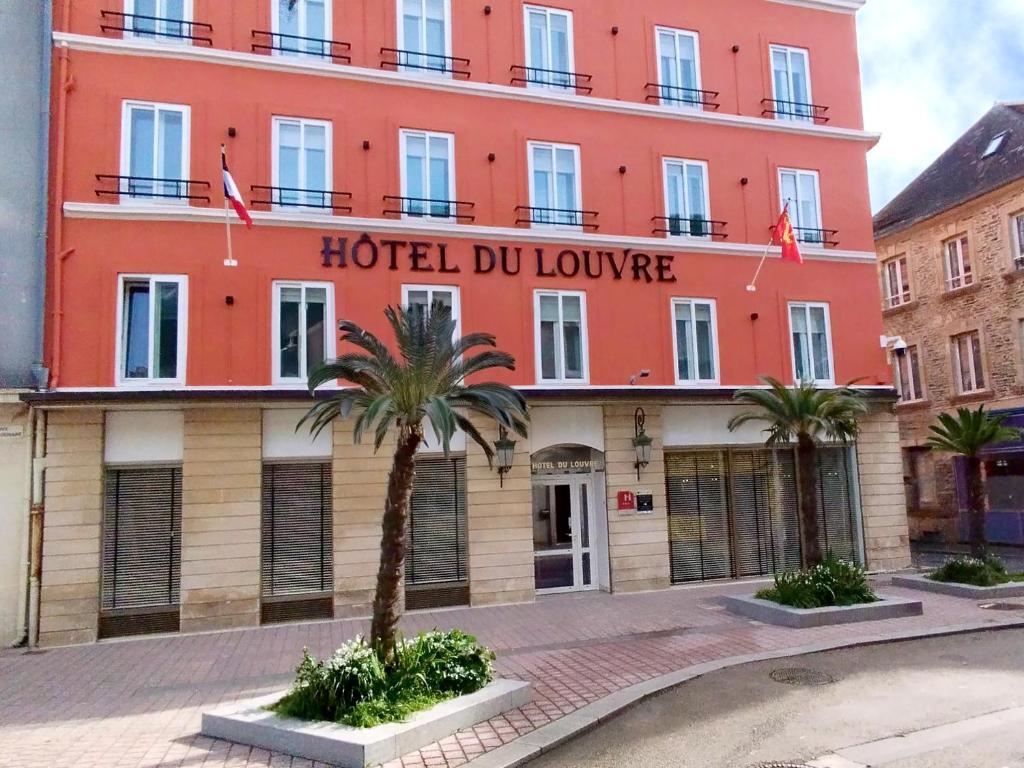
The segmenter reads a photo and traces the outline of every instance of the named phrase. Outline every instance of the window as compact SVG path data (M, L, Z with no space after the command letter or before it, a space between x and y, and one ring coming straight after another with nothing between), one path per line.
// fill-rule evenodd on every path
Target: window
M538 380L542 382L586 383L588 376L585 293L579 292L535 291L535 309L536 358L539 375Z
M531 222L544 225L581 226L583 217L580 184L580 166L579 147L571 145L532 143L528 145L529 158Z
M805 121L813 121L813 113L809 69L809 55L807 50L785 46L771 45L770 49L774 105L777 119L783 119Z
M818 173L814 171L787 169L779 169L779 180L782 207L788 206L790 216L798 241L809 243L823 243L824 233L821 228L822 224Z
M894 376L896 386L901 402L910 402L922 400L924 396L920 369L919 352L917 346L908 346L906 349L894 351Z
M965 234L945 242L943 246L945 256L947 280L947 290L954 290L971 285L974 281L974 277L971 263L968 238Z
M793 303L789 304L794 370L794 382L812 381L818 384L834 384L832 349L830 334L829 309L827 304L817 303Z
M125 0L125 12L128 16L124 25L128 29L127 36L165 41L188 43L192 18L192 0Z
M273 287L273 332L274 346L273 375L274 383L302 383L306 381L310 370L316 365L331 356L334 350L332 330L334 326L333 285L326 283L274 282Z
M717 350L715 302L710 300L690 299L672 299L673 321L673 336L675 348L676 372L676 384L698 384L717 383Z
M456 286L402 285L402 305L408 308L415 308L421 315L425 315L435 304L441 304L450 311L452 320L456 323L455 334L457 338L460 334L460 303L459 290Z
M662 104L695 106L699 108L702 103L700 90L701 86L700 76L698 35L694 32L658 27L656 31L656 40L658 59L658 77L659 93Z
M951 338L954 374L958 391L963 394L984 390L985 383L981 350L980 334L977 330L957 335Z
M402 160L401 167L402 211L406 217L429 216L439 218L453 218L455 213L454 198L455 179L454 162L454 136L450 134L403 130L400 134Z
M183 384L186 354L187 310L187 276L173 276L122 275L119 279L118 331L117 370L116 383L120 385L143 384Z
M190 112L187 106L134 102L126 101L123 108L121 160L121 175L127 178L121 187L125 196L135 202L141 199L151 199L165 201L184 201L188 192L189 154L189 124Z
M935 505L938 499L934 457L930 449L919 447L904 448L904 461L905 481L908 498L908 504L911 510L916 511L923 507Z
M322 208L332 202L326 193L332 188L331 133L331 123L323 121L292 118L274 117L272 127L274 150L273 163L273 186L278 188L275 209L294 206L299 207L306 206Z
M572 19L571 12L535 6L525 6L527 83L531 87L544 87L560 89L571 89L575 88Z
M451 71L450 59L451 49L450 0L397 0L400 4L400 22L398 30L398 47L402 52L398 61L407 70L423 70L446 73Z
M883 290L885 302L885 308L892 308L908 303L911 299L909 277L906 256L900 256L883 262Z
M272 22L276 55L291 56L304 55L318 57L329 57L331 52L330 43L326 42L331 36L331 0L273 0Z
M1007 131L1003 131L994 136L987 145L981 159L985 159L997 153L1001 148L1009 132Z
M1011 218L1011 240L1014 268L1019 270L1024 269L1024 213L1020 213Z
M709 209L707 175L707 164L702 161L665 159L664 164L665 194L669 235L676 236L708 237L711 233L711 226L709 220Z

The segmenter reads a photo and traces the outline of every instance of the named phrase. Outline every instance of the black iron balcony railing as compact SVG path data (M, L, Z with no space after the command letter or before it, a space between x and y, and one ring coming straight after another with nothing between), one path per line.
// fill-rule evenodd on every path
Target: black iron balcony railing
M352 199L351 193L328 190L317 190L287 187L258 185L251 185L250 189L253 196L250 201L253 206L289 207L311 209L322 209L334 212L351 213L351 207L339 201Z
M827 123L830 119L827 114L829 107L815 104L766 98L762 100L762 117L773 116L777 119L800 120L817 123Z
M663 234L675 237L694 237L718 239L725 239L729 236L723 231L728 223L724 221L707 219L699 216L683 217L675 216L667 217L653 217L651 221L657 225L652 232L656 234Z
M470 75L470 60L466 58L390 48L381 48L380 52L382 59L380 66L384 68L434 72L469 79Z
M461 221L475 221L475 215L466 212L475 208L475 203L463 201L416 197L386 195L382 198L386 206L383 211L384 216L399 216L437 218Z
M529 206L517 206L515 210L517 217L514 224L536 224L554 226L579 227L579 228L597 230L600 226L592 220L600 215L595 211Z
M647 91L646 102L657 102L674 106L705 107L716 111L721 106L717 101L720 92L688 88L657 83L647 83L645 87Z
M212 46L212 37L213 27L206 23L163 17L124 13L119 11L101 10L101 32L126 32L138 37L152 37L160 39L181 40Z
M351 45L346 42L258 30L251 30L251 50L255 53L265 52L285 55L312 56L330 60L336 63L350 64L351 59L347 52L351 50Z
M582 94L589 94L593 91L590 83L592 79L591 75L560 70L555 70L519 65L514 65L509 69L512 75L510 84L537 85L575 91Z
M793 230L798 242L806 244L833 247L840 245L837 239L838 234L838 230L831 229L800 227L794 226ZM770 231L774 231L775 227L769 227Z
M199 194L199 190L209 190L211 184L206 181L98 174L94 177L103 186L95 190L96 196L108 196L129 197L143 199L169 199L210 202L210 197L205 194Z

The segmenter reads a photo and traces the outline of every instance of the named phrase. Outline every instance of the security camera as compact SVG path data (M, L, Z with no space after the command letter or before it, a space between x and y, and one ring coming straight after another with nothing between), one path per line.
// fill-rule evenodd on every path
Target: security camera
M650 369L642 369L630 377L629 384L634 385L640 379L648 378L651 374Z

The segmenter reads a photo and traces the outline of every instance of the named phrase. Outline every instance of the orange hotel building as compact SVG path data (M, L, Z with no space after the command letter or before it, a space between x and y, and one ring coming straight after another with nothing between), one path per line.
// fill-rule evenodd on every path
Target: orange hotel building
M793 452L766 449L758 429L727 430L733 392L765 374L832 385L857 379L872 403L857 445L831 447L822 455L822 515L828 547L877 569L904 566L909 558L898 439L876 281L865 156L877 138L862 127L854 0L334 0L60 0L55 6L50 242L46 339L50 387L24 397L40 413L42 486L37 497L33 634L50 646L134 633L200 630L367 614L377 567L381 509L391 451L353 443L348 422L314 440L293 428L310 401L303 382L310 365L339 351L335 324L344 317L385 335L384 306L441 301L451 306L463 331L491 331L519 365L500 379L525 391L533 426L501 473L461 437L447 458L429 445L418 459L404 597L409 609L522 602L550 592L640 590L769 573L800 564ZM782 263L774 247L754 293L746 290L784 201L788 200L806 263ZM256 224L250 231L229 217L235 266L228 266L220 145ZM654 442L641 463L633 441L641 428Z

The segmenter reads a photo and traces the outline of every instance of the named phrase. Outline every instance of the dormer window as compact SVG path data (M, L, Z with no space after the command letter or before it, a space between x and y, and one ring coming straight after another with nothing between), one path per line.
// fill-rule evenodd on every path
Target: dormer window
M998 153L1001 149L1010 131L1004 131L995 135L988 144L982 156L982 160L988 158Z

